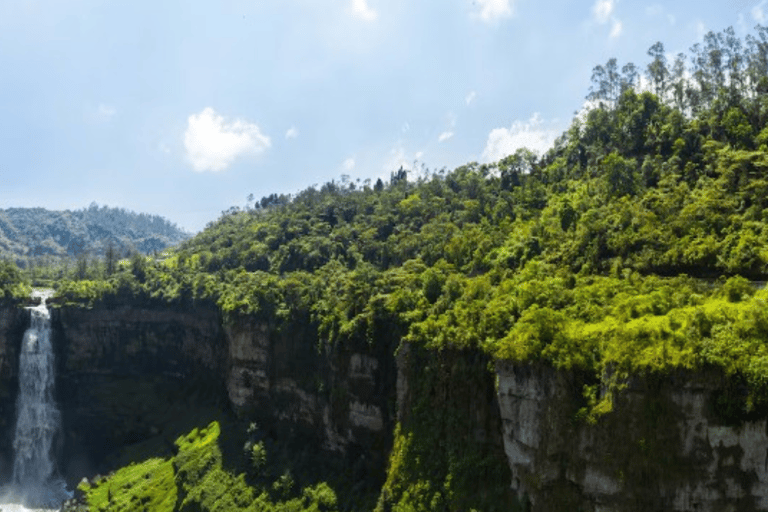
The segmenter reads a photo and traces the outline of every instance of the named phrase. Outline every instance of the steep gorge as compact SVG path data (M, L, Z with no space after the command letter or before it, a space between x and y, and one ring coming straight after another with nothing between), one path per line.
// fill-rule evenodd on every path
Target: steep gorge
M383 481L393 425L395 374L393 348L385 346L321 347L300 322L284 332L273 329L268 320L245 317L223 318L215 307L155 307L144 305L104 305L90 309L63 307L55 308L52 317L53 335L57 353L59 403L62 409L65 440L62 469L70 484L143 455L153 455L172 446L176 437L224 415L238 416L245 425L253 421L276 441L304 444L372 483Z
M245 420L255 421L273 437L313 446L349 469L347 475L384 485L382 504L410 478L429 477L437 465L453 466L455 477L469 479L452 485L473 486L501 511L515 507L515 496L530 502L533 510L748 510L768 510L768 431L764 414L735 420L721 410L722 396L739 397L740 389L718 372L633 377L614 402L614 409L591 423L578 416L583 403L581 375L537 364L518 365L492 360L471 350L433 350L401 343L395 331L386 342L353 346L322 346L299 322L279 331L265 319L243 316L224 319L214 307L187 308L131 305L89 308L54 308L52 326L58 366L58 392L65 433L61 469L70 484L170 443L185 429L203 426L222 410L231 410ZM22 309L6 308L0 311L0 464L3 479L9 478L19 344L29 316ZM387 460L394 443L396 452L410 442L408 454ZM443 491L444 507L462 502Z

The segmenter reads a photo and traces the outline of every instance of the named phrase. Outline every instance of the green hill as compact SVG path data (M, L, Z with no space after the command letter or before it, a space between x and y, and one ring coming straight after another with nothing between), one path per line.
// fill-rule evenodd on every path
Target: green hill
M100 207L94 203L90 207L79 210L52 211L41 208L10 208L0 210L0 256L24 264L59 258L75 258L81 255L93 257L104 256L111 245L118 256L137 252L148 254L157 252L187 239L190 235L160 216L131 212L120 208Z

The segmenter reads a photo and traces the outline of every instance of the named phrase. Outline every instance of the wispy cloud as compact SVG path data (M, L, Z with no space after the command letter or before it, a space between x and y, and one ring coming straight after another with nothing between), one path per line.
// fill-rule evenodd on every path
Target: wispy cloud
M396 171L401 167L406 170L411 170L413 166L412 161L413 159L408 158L405 150L401 145L397 145L390 150L389 155L383 166L383 170L388 173L391 172Z
M490 132L482 156L485 161L490 162L497 161L513 153L517 150L524 147L541 154L547 151L552 145L560 132L555 122L545 122L537 112L528 121L516 121L508 128L496 128Z
M697 34L698 39L703 39L707 32L707 28L704 22L698 19L695 23L695 27Z
M110 105L105 104L101 102L98 107L98 115L103 119L108 119L114 116L117 112L116 108Z
M672 14L667 12L663 5L657 4L652 4L654 5L647 6L645 10L646 15L652 17L662 17L666 18L670 25L675 25L676 21L676 17Z
M299 133L298 129L295 127L291 127L286 131L285 135L285 139L292 139L298 137Z
M239 156L250 153L259 154L271 146L270 138L262 133L259 127L255 124L240 120L236 120L229 122L215 112L213 108L208 107L198 114L190 115L184 138L184 143L187 157L194 170L200 172L208 171L219 172L225 170Z
M492 22L501 19L511 17L514 12L511 0L476 0L476 2L479 6L479 10L478 14L481 19L486 22Z
M440 134L438 138L438 142L441 143L453 137L454 133L451 131L445 131Z
M613 38L619 37L621 35L623 26L621 21L617 20L613 20L612 26L610 34L610 37Z
M467 106L471 104L476 98L477 94L474 90L468 93L465 98L465 102Z
M596 21L601 24L605 24L610 20L614 10L615 5L614 0L596 0L596 1L592 8L593 16Z
M344 161L342 166L345 171L350 171L355 167L356 163L354 159L355 158L349 157L351 158L348 158Z
M765 23L767 18L764 8L767 0L763 0L757 5L752 8L751 13L754 20L759 23Z
M592 8L592 14L594 21L601 25L604 25L611 22L610 38L615 38L621 35L623 27L622 23L614 14L617 0L596 0Z
M367 5L367 0L352 0L351 8L353 16L364 21L370 22L376 20L378 16L378 12Z

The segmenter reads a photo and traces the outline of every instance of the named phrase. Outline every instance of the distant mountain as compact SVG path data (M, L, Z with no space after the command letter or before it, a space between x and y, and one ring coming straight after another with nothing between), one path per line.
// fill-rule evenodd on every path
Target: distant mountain
M45 257L77 257L82 254L93 256L103 256L111 244L119 257L136 251L147 254L162 250L187 239L191 235L163 217L92 204L87 208L74 211L53 211L42 208L18 208L0 209L0 256L13 259L21 263L32 258Z

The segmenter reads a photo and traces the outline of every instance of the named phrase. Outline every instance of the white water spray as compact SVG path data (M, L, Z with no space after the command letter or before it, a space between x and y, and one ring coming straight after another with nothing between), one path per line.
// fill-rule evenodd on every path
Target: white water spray
M56 405L54 396L55 382L55 361L51 339L50 314L45 302L52 294L47 291L35 291L32 296L41 298L41 305L30 308L31 324L24 334L21 349L19 371L19 391L17 403L17 419L14 442L15 457L11 492L14 500L30 507L59 507L70 495L63 480L57 476L55 462L54 443L61 431L60 413Z

